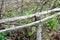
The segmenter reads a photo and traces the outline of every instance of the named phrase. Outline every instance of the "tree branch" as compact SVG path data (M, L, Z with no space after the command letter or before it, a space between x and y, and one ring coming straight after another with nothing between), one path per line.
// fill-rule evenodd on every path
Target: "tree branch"
M37 13L26 16L23 16L10 18L0 20L0 24L3 23L9 22L12 21L20 20L20 21L25 19L35 17L33 16L38 16L42 15L53 12L60 11L60 8L56 8L51 10L46 11L38 12Z
M57 15L51 15L53 16L50 16L48 17L35 22L30 23L25 25L13 27L2 30L0 30L0 32L10 31L13 30L20 29L26 27L28 27L29 25L29 27L33 25L35 25L39 23L43 24L41 23L45 21L46 21L54 17ZM56 14L58 15L57 16L60 15L60 12Z

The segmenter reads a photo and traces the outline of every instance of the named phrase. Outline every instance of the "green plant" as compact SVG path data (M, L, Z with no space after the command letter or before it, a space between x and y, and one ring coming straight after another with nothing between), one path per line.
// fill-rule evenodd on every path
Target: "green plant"
M47 26L51 28L51 29L56 31L57 29L58 31L57 23L58 25L58 21L56 15L53 19L49 20L46 22Z
M34 34L36 30L35 31L35 27L33 27L32 26L31 31L28 32L28 36L30 36Z
M26 11L25 14L28 15L33 14L35 11L37 7L36 5L33 7L32 8L30 11Z
M0 40L7 40L5 39L6 37L7 33L5 32L1 33L0 34Z
M9 12L11 11L7 12L8 13L8 17L12 17L17 15L13 12Z

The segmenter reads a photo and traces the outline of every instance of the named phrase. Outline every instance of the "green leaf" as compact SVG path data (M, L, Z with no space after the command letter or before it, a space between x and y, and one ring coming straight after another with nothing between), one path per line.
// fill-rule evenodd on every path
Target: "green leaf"
M33 35L33 32L28 32L28 36L29 36Z

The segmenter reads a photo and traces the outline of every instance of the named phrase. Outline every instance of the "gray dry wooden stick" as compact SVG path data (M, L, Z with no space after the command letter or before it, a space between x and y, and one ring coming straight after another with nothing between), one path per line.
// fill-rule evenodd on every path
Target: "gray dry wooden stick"
M39 16L42 15L53 12L58 11L60 11L60 8L56 8L51 10L46 11L38 12L37 13L26 16L23 16L10 18L0 20L0 25L2 23L6 23L7 22L19 20L19 21L29 18L31 18L37 15Z
M54 17L55 16L56 16L57 15L51 15L51 16L48 17L37 21L24 25L20 26L13 27L2 30L0 30L0 32L10 31L13 30L20 29L26 27L28 27L29 25L29 27L33 25L35 25L39 23L41 23ZM60 12L56 14L58 15L57 16L59 15L60 15Z

